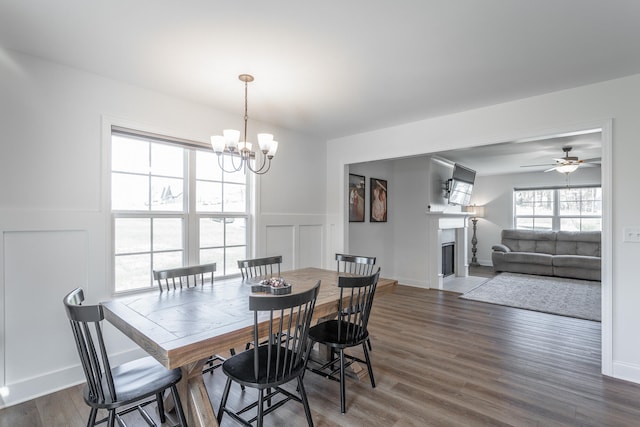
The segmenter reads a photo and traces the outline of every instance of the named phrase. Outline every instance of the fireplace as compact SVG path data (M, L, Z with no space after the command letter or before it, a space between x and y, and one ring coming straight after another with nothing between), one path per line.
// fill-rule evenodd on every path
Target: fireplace
M468 265L467 261L468 243L467 233L469 213L465 212L427 212L427 282L429 288L443 289L444 276L468 277Z
M454 265L455 257L455 242L448 242L442 244L442 273L443 277L449 276L455 273L455 263Z

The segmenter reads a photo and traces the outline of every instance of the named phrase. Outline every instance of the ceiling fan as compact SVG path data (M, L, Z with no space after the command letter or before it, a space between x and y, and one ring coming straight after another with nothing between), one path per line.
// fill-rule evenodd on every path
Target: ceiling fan
M572 173L580 167L587 166L592 167L596 166L601 162L601 158L582 159L582 160L575 156L569 156L570 151L572 150L572 146L565 146L561 149L566 155L562 158L555 158L555 163L550 164L532 165L526 165L521 167L529 167L552 166L543 172L555 171L566 174Z

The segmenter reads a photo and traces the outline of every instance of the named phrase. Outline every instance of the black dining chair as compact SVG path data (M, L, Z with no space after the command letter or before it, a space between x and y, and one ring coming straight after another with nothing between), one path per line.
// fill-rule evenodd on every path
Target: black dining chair
M271 276L280 277L280 269L282 261L282 256L278 256L274 256L242 260L237 261L238 267L241 271L243 280L249 279L254 277Z
M369 337L367 326L379 276L380 268L372 276L341 276L337 279L340 290L339 310L337 318L319 323L311 328L309 332L309 337L311 341L326 345L330 350L330 359L325 363L310 360L308 370L336 381L340 382L340 394L341 412L345 413L346 404L345 389L345 369L355 362L366 363L371 384L375 389L375 382L369 353L366 343ZM354 356L345 354L345 349L354 347L362 344L365 360ZM336 350L339 354L339 359L335 358ZM336 363L340 366L335 368ZM339 377L334 376L339 373Z
M181 380L182 374L180 368L168 370L151 357L147 357L112 367L105 346L101 324L104 318L102 305L83 305L84 293L81 288L76 288L64 297L64 303L87 382L83 390L84 401L91 409L87 425L91 427L106 421L109 427L114 427L116 420L121 427L125 425L122 416L137 410L149 426L157 426L144 407L156 401L160 423L166 423L166 417L163 400L165 391L169 389L173 397L180 427L187 426L176 384ZM106 418L95 421L100 408L109 412Z
M221 423L223 416L227 414L244 425L251 425L254 421L258 427L263 426L263 417L275 410L290 400L302 403L309 426L314 426L303 382L303 377L310 347L308 334L320 284L319 280L314 287L305 292L282 295L251 295L249 301L249 309L254 312L254 343L268 335L266 342L231 357L222 364L222 370L228 376L223 393L218 414L218 423ZM227 405L231 382L236 382L248 388L258 389L258 397L256 401L238 410L234 410ZM284 389L281 385L297 380L297 394ZM246 412L255 408L257 414L252 418L247 420ZM259 325L266 321L267 325Z
M337 265L337 273L347 273L364 276L372 275L373 273L376 261L376 257L344 254L336 253L335 257ZM367 344L370 350L372 350L371 340L367 338Z
M376 261L376 257L365 256L344 254L336 253L335 257L337 265L337 272L340 273L342 272L347 273L364 276L372 275Z
M153 270L153 276L156 281L161 292L199 286L203 286L206 283L213 285L214 281L214 274L217 268L215 263L197 265L159 270ZM203 372L212 374L214 370L221 366L221 364L226 358L217 354L210 357L204 365ZM229 350L233 354L234 350Z

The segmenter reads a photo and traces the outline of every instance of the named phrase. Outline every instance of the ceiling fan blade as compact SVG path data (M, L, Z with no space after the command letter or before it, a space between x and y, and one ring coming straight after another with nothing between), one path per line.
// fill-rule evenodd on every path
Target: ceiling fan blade
M583 167L600 167L602 166L598 163L587 163L585 162L580 165L581 169Z
M522 165L519 167L533 167L550 166L555 166L555 164L551 164L547 163L545 164L529 165Z
M543 171L545 172L553 171L555 170L560 166L561 166L560 164L559 166L555 166L546 170Z
M585 163L595 163L600 162L602 161L601 157L596 157L598 158L593 158L581 160Z

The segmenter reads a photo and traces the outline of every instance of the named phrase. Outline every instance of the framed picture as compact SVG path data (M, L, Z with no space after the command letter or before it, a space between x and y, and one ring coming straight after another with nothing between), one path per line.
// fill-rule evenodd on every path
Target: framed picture
M387 199L388 193L387 180L374 178L370 178L370 222L387 222Z
M365 177L363 176L353 174L349 174L348 192L349 222L364 222L365 218Z

